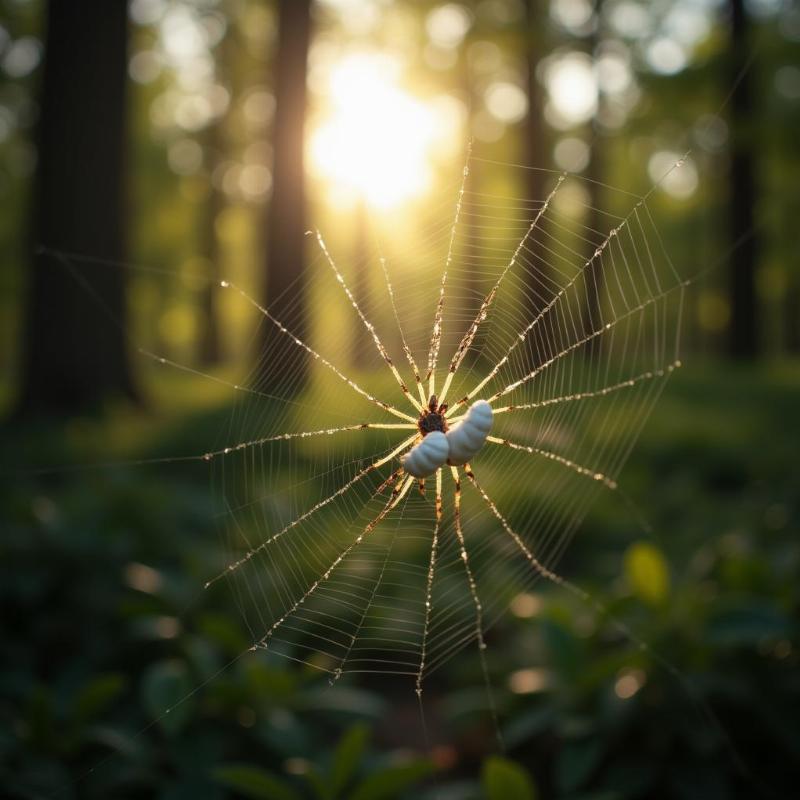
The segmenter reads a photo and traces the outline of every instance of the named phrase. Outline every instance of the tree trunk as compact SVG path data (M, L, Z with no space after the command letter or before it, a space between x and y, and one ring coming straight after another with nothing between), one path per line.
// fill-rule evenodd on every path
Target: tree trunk
M587 170L586 188L589 195L586 224L589 229L584 233L588 241L584 257L588 263L584 271L583 279L586 296L586 303L583 314L583 324L584 336L590 336L602 327L602 299L604 291L604 278L602 262L602 256L595 257L595 251L608 233L603 229L605 224L600 211L603 201L601 196L604 173L602 142L597 123L593 121L591 129L590 161ZM594 12L597 18L595 32L588 40L588 50L592 59L599 39L602 20L602 0L595 0ZM585 345L585 353L587 357L596 356L602 349L602 336L593 336ZM598 115L603 95L598 95Z
M279 40L274 72L276 104L273 142L274 146L273 195L270 207L268 228L266 304L293 334L305 340L307 335L305 287L303 277L305 239L304 158L304 124L306 105L306 73L311 24L310 12L311 0L279 0ZM303 386L307 367L298 367L290 378L295 391Z
M200 364L207 367L218 364L222 356L218 310L219 281L221 274L221 250L217 233L217 219L226 206L224 193L209 180L208 194L204 208L202 229L200 233L201 241L201 252L208 264L208 282L203 288L200 300L203 321L198 344L198 359ZM221 162L223 155L223 140L222 121L214 121L206 133L205 150L209 163L209 174Z
M372 249L370 245L371 223L366 199L361 197L356 206L354 218L355 238L354 242L353 261L355 268L352 290L356 299L364 312L367 308L370 280L370 272ZM353 364L360 369L365 369L371 364L376 351L372 338L364 328L360 320L352 322L355 339L353 347Z
M746 67L748 30L748 22L743 0L730 0L731 28L731 64L730 83L734 85L731 97L731 154L729 188L729 235L732 246L744 234L753 232L756 196L753 131L754 105L749 71ZM755 277L758 255L758 240L751 235L732 250L729 267L730 272L729 283L731 314L729 337L729 351L732 357L739 359L753 358L759 353L757 300Z
M525 129L525 163L532 168L527 171L527 198L532 201L543 203L549 191L548 182L551 178L550 174L543 171L547 163L547 140L544 121L544 107L542 90L536 75L537 66L543 55L544 31L547 24L547 6L539 0L526 0L526 49L528 65L528 114ZM547 226L546 214L540 220L537 226L539 233L534 235L528 244L535 275L531 282L528 301L530 319L535 318L552 299L557 291L552 282L553 276L548 266L546 253L537 243L536 238L540 239ZM536 205L530 212L532 219L538 213L540 206Z
M124 260L124 199L123 160L127 55L127 3L122 0L74 0L68 3L51 0L47 6L46 43L38 134L38 165L35 179L32 224L33 252L24 332L19 413L26 415L45 412L74 413L97 407L104 399L116 395L139 399L130 369L125 332L126 318L124 272L109 265L68 262L62 257L41 251L40 247L116 261Z

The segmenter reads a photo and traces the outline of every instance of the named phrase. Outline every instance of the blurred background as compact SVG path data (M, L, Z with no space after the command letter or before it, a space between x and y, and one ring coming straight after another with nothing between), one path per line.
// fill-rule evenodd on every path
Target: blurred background
M0 400L3 409L0 709L0 781L8 797L307 798L713 798L793 796L800 773L799 599L800 269L795 222L800 216L800 4L786 0L488 0L445 4L426 0L0 0ZM506 750L499 751L477 658L455 658L438 670L426 691L431 747L423 748L416 699L406 683L364 678L329 691L327 678L305 665L247 657L218 672L251 644L232 597L200 590L222 556L206 466L199 462L135 466L136 460L200 453L224 441L236 391L259 360L257 313L241 296L220 290L219 280L233 281L315 343L324 337L325 294L304 289L313 246L305 231L323 229L342 262L368 260L375 229L393 246L402 246L406 216L454 206L468 141L477 155L471 177L488 193L543 200L554 169L584 177L569 195L584 227L601 227L591 209L622 210L616 189L642 195L661 179L648 202L666 251L684 277L701 275L685 295L681 370L673 377L620 479L635 508L607 494L595 505L560 566L562 574L587 590L675 666L667 669L600 616L551 585L518 595L489 635L490 669ZM182 365L171 371L139 349ZM365 370L354 344L348 369ZM166 717L162 711L202 685Z

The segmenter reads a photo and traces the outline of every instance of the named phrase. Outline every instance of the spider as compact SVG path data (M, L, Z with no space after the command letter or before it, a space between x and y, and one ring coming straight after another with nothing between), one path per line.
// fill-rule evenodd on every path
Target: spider
M680 363L641 374L599 389L578 392L538 402L498 405L500 401L547 370L555 361L610 329L612 322L578 335L564 350L538 363L525 375L482 399L483 390L494 381L515 350L568 291L578 292L583 286L576 281L627 223L627 219L611 232L579 272L514 339L506 352L474 387L454 403L446 402L451 384L487 315L502 281L564 180L563 175L543 204L509 262L482 303L454 353L439 391L435 383L441 342L445 286L452 253L448 252L435 313L426 373L419 368L404 337L389 278L382 260L388 293L400 333L404 354L414 377L418 398L413 395L390 357L373 324L366 318L318 231L316 239L341 288L372 339L376 349L413 410L413 415L370 394L312 347L297 337L267 310L232 283L222 282L223 288L234 288L284 335L360 395L400 421L392 422L367 422L316 431L282 434L242 445L367 429L396 429L409 434L384 455L368 463L334 491L229 566L206 586L233 572L318 511L346 494L353 486L390 465L391 470L375 491L376 495L392 489L382 508L337 556L314 582L272 623L254 647L266 648L273 635L400 503L415 483L424 495L426 478L435 477L435 499L420 656L416 676L416 691L420 697L426 664L433 584L443 512L443 476L447 469L453 482L453 518L455 533L475 611L475 637L484 660L483 609L470 563L462 527L461 512L462 472L535 573L563 586L567 583L543 564L513 528L478 481L470 463L488 443L543 457L614 490L617 484L612 478L546 449L489 435L495 415L535 408L555 402L567 402L602 396L664 375ZM336 681L350 652L349 648L333 673ZM640 301L639 312L653 300Z

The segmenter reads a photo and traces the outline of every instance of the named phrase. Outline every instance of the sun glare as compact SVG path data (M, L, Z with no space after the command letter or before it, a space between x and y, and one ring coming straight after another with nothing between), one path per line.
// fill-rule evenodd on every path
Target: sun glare
M332 188L339 194L354 193L373 208L387 209L424 192L432 181L430 158L436 132L434 110L398 86L399 65L395 60L374 54L360 53L347 56L332 68L329 78L330 111L313 132L310 141L310 155L314 169L333 184Z

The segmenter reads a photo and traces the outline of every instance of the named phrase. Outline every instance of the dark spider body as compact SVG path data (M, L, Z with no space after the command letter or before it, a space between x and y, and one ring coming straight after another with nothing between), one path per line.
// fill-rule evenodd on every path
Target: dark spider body
M436 395L432 395L429 401L427 410L423 411L420 415L418 422L418 427L420 432L423 437L434 431L447 432L448 426L445 414L449 405L445 403L440 406L437 403L437 399Z

